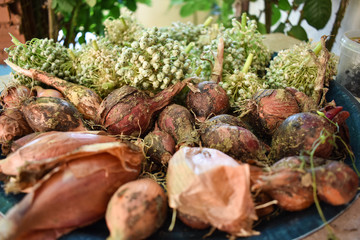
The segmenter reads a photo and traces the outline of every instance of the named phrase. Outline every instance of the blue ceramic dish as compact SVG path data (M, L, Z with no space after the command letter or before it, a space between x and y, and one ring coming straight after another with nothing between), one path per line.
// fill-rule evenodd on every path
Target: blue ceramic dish
M313 206L303 211L297 212L283 212L269 221L265 220L255 226L255 230L260 231L261 235L240 239L253 240L267 240L290 239L300 239L322 227L323 223L319 216L315 206ZM351 145L357 160L357 168L360 169L360 139L358 135L360 132L360 104L347 90L336 82L332 81L330 85L330 89L326 96L328 101L334 100L338 106L343 106L345 110L351 112L347 122L349 128ZM169 233L167 229L170 223L170 215L162 229L149 238L151 240L197 240L202 238L209 230L193 230L185 226L179 221L177 221L174 230ZM104 219L92 225L84 228L78 229L67 235L62 237L61 240L105 240L109 234ZM353 201L343 206L332 206L322 203L321 206L326 218L330 221L334 219L347 209L351 205ZM6 195L1 189L0 194L0 211L4 213L21 199L22 196ZM226 240L226 234L218 231L206 239L213 240ZM350 160L347 160L350 166Z

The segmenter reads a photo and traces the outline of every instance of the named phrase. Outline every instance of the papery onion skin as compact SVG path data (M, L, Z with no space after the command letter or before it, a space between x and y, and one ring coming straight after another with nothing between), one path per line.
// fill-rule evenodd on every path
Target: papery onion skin
M17 85L19 86L11 86L6 88L1 92L0 99L1 105L5 108L15 108L19 107L24 100L34 95L28 87L21 85Z
M23 114L16 108L8 108L4 110L0 110L0 143L2 147L2 154L8 154L10 151L10 147L12 142L17 139L28 134L32 133L33 131L28 124L24 118Z
M226 92L221 86L214 82L208 81L202 81L196 85L194 92L191 88L189 92L188 91L186 102L187 108L191 111L196 115L196 121L203 122L207 119L216 115L227 113L230 108L229 98L226 93Z
M158 230L163 224L166 218L168 208L166 195L162 187L152 179L148 178L144 178L132 181L131 181L121 186L114 194L108 204L105 218L110 234L107 240L131 240L146 239Z
M143 160L143 154L139 151L132 150L122 143L108 143L111 154L105 152L72 160L54 169L45 176L19 203L9 210L4 218L0 220L0 238L16 240L25 239L29 240L48 239L56 239L69 232L77 228L85 226L95 222L104 217L108 202L113 194L122 184L135 179L139 176L141 164ZM122 149L115 150L118 148L126 148Z
M53 158L70 152L81 146L90 144L108 142L112 142L116 140L114 137L105 135L98 135L97 132L65 132L51 131L53 132L38 133L36 137L28 142L24 145L8 156L0 162L0 173L14 176L18 174L18 168L28 162L39 161L49 158Z
M82 117L78 110L70 103L65 100L60 98L46 97L39 97L41 98L31 97L22 103L21 110L26 120L30 126L33 130L38 132L53 131L83 131L87 130L83 122Z
M235 236L249 236L259 234L252 229L253 221L257 219L253 202L250 191L250 171L249 164L240 164L232 158L219 150L201 147L183 147L176 152L169 162L166 178L169 202L169 206L191 216L194 216L204 223L208 223L219 230L227 232Z

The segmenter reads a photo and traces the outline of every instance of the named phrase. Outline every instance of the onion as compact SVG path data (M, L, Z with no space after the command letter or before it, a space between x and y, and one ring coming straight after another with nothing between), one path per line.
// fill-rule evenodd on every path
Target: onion
M246 129L241 127L228 125L229 124L220 123L215 125L209 126L202 130L201 137L201 141L204 147L213 148L221 151L240 161L252 163L255 162L262 165L262 164L267 162L267 158L265 154L266 150L256 136L250 131Z
M32 133L33 131L28 124L24 118L22 112L15 108L8 108L6 109L1 111L0 120L0 143L2 146L2 153L6 155L10 150L10 146L12 142L13 141L19 138L28 134Z
M39 132L48 131L82 131L87 130L83 122L82 117L78 110L71 104L65 100L60 98L46 97L42 97L38 98L32 97L22 103L21 110L26 120L32 129Z
M160 129L165 132L171 135L175 139L176 143L176 150L183 146L193 146L197 145L199 141L199 137L194 125L194 119L192 115L188 109L180 105L176 104L171 104L161 111L158 117L157 123Z
M278 128L275 132L271 144L271 150L269 154L269 158L275 161L287 156L299 155L302 151L308 152L312 150L314 146L314 142L319 140L321 134L326 139L324 142L320 143L313 156L328 158L332 153L334 147L331 141L335 132L335 126L330 123L327 119L317 114L308 112L294 114L287 118Z
M114 137L105 135L99 135L97 131L79 132L65 132L51 131L53 132L38 133L30 140L26 140L22 147L19 148L0 162L0 172L7 175L18 175L19 168L27 163L44 160L48 158L53 158L73 151L81 146L90 144L116 141Z
M183 147L175 153L169 162L166 178L169 202L169 206L183 213L197 218L199 221L236 236L249 236L259 234L252 229L252 224L257 218L250 190L250 169L248 164L240 164L232 158L218 150L206 148L190 147Z
M108 204L105 218L110 234L107 240L116 240L120 239L133 240L146 239L159 229L163 224L167 215L167 198L164 191L157 182L149 178L144 178L128 182L121 186L114 194Z
M45 72L39 70L33 69L24 69L8 61L5 61L11 68L19 73L38 81L39 81L60 91L78 110L82 114L85 119L94 120L98 111L101 102L101 98L92 90L81 85L75 84L61 79L53 76Z
M195 88L191 88L187 95L186 104L188 109L193 112L196 116L196 121L203 122L210 117L225 113L229 110L230 106L229 99L227 95L225 90L220 86L216 82L204 81L197 84Z
M150 160L154 161L157 164L161 166L163 165L166 166L168 162L174 153L175 151L175 142L171 135L170 134L160 130L161 129L156 128L145 136L144 139L144 150L147 156L149 156Z
M248 117L247 115L248 122L253 126L255 130L259 135L267 137L272 135L279 125L288 117L301 111L296 100L290 92L284 89L266 89L257 92L254 96L253 99L249 101L249 109L252 109Z
M32 94L31 90L28 87L21 85L17 86L14 86L8 87L1 92L0 101L1 99L1 105L5 107L6 108L14 108L19 107L24 100L34 95Z
M43 89L43 88L39 86L36 86L32 88L32 91L36 93L36 97L53 97L64 98L64 96L58 91L54 89Z
M186 85L188 80L184 80L160 92L153 97L149 97L146 93L130 86L125 85L122 87L111 92L103 101L100 106L98 117L98 121L105 127L106 127L108 132L112 134L120 134L136 136L143 134L149 129L152 120L155 113L163 108L170 103L174 96L182 90Z
M51 161L57 161L58 165L47 173L18 204L14 206L9 210L4 218L0 220L0 236L4 239L11 239L16 240L25 239L29 240L44 239L56 239L69 232L77 228L85 226L95 222L104 217L109 200L115 191L123 184L129 181L134 180L139 176L141 163L144 159L142 152L135 150L126 144L118 142L110 142L91 145L80 153L75 151L73 154L69 153L65 158L59 159L56 158Z

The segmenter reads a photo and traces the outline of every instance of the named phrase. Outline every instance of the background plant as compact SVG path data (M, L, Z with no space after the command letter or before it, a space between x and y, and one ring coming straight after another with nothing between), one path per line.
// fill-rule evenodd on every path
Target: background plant
M264 9L260 11L258 15L251 15L251 18L258 20L258 30L263 34L275 32L280 32L304 41L308 41L308 35L306 30L302 25L303 22L318 30L323 29L329 21L332 13L332 0L251 0L252 2L263 1L264 5ZM229 18L234 17L238 18L242 12L249 12L249 0L170 0L170 6L180 5L180 16L185 17L194 14L198 11L209 11L209 14L217 16L218 22L226 26L230 26ZM330 34L331 35L327 43L328 49L331 49L335 39L349 1L347 0L341 0L334 24ZM300 13L298 19L289 19L296 12ZM260 20L265 19L264 22Z
M151 6L151 0L48 0L49 22L49 37L53 39L58 39L59 30L62 30L63 36L59 41L63 41L64 46L68 47L70 44L74 44L76 39L80 44L85 42L85 35L87 32L94 33L97 35L104 35L104 29L103 22L108 18L118 18L121 12L121 8L125 7L132 11L136 11L138 2Z

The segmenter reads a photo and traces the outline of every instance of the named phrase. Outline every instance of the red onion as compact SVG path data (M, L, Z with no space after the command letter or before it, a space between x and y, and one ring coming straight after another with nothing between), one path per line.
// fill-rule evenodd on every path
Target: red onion
M148 96L146 93L135 88L127 85L113 91L104 99L100 106L98 117L100 124L107 128L107 131L112 134L120 134L138 136L146 132L149 128L152 120L155 113L163 108L170 103L174 96L182 90L187 83L186 79L160 92L153 97Z
M230 107L229 99L225 90L221 86L214 82L208 81L203 81L196 85L196 88L189 90L186 101L187 108L191 111L196 115L196 119L201 122L205 121L207 118L226 113Z

